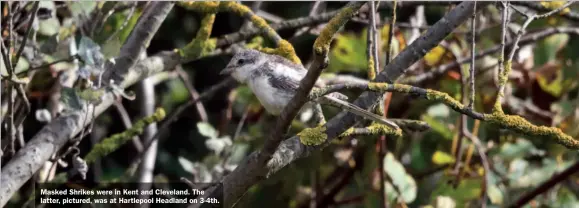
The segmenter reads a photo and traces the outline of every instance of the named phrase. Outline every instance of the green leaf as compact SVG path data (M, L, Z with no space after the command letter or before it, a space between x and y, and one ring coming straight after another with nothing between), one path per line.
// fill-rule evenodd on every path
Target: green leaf
M102 71L105 60L104 55L102 54L100 46L96 43L90 38L86 36L82 36L79 43L78 54L78 55L83 61L85 65L91 66L90 69L96 70L98 71L93 72L93 73Z
M456 189L454 188L452 183L449 183L449 180L454 180L454 176L445 176L438 180L438 185L436 189L432 193L431 197L442 196L447 196L451 198L455 201L457 205L463 205L468 201L480 198L481 188L481 181L479 178L475 179L471 178L464 178Z
M508 142L501 146L498 156L499 156L505 160L511 160L517 158L523 157L525 156L533 151L537 151L537 150L531 142L527 140L523 139L517 139L515 143Z
M413 202L416 198L417 190L416 183L412 177L406 173L403 165L396 159L392 153L388 152L386 156L384 157L383 162L384 172L392 179L394 187L396 186L405 202L409 203Z
M502 205L504 200L504 198L503 194L499 188L495 185L489 185L488 188L487 193L490 200L492 204Z
M438 165L452 164L455 162L455 158L451 155L447 153L441 151L437 151L433 154L432 158L432 162Z
M198 130L201 135L211 138L217 138L218 136L218 132L214 129L212 125L206 122L198 122L197 125Z
M428 123L428 124L434 132L438 133L444 138L450 140L452 140L454 134L453 133L443 121L440 121L431 116L427 115L423 115L422 118L422 120Z
M104 45L103 44L102 52L104 56L104 57L109 58L116 57L120 53L120 49L122 45L122 43L118 37L113 37L113 38Z
M83 106L83 102L75 88L63 87L61 91L61 100L67 109L80 110L82 110Z
M451 197L443 196L437 196L435 200L435 208L454 208L456 207L456 203Z
M444 104L438 104L431 106L427 109L427 113L429 116L436 117L441 117L445 118L449 116L450 114L450 109Z
M95 8L98 2L94 1L76 1L74 2L67 2L68 5L73 17L77 17L81 16L85 18L88 18L88 16Z
M534 50L534 62L535 66L541 66L547 63L556 59L558 51L565 47L569 40L569 35L564 33L555 34L548 37L540 41L539 42Z

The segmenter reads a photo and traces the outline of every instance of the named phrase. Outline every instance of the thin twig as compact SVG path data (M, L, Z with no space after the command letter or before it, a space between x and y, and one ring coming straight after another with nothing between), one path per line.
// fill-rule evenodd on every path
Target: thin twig
M568 178L572 175L578 172L579 172L579 161L578 161L560 173L552 176L550 179L544 182L543 183L520 198L513 204L509 207L522 207L534 198L539 195L546 192L554 186L560 182Z
M115 102L114 104L115 108L119 114L120 117L122 122L125 127L125 129L129 129L133 127L132 126L131 120L128 113L121 102ZM138 153L141 153L143 150L143 145L138 135L137 135L133 137L132 141L134 146Z
M234 134L233 141L236 141L240 134L248 115L249 115L250 110L250 106L247 106L236 128L236 130Z
M489 161L486 155L486 151L479 138L475 135L474 135L467 131L465 131L465 137L467 137L475 146L479 155L482 164L484 169L483 177L482 190L481 189L482 200L481 198L483 208L486 207L486 203L488 196L487 192L488 188L488 175L491 170Z
M396 25L396 15L397 1L394 1L393 3L392 16L389 27L388 35L389 34L387 42L387 47L386 45L387 50L385 62L384 67L386 68L392 58L392 42L394 34L394 28Z
M385 157L387 149L387 139L385 135L382 135L379 140L378 155L378 161L380 185L380 198L381 206L385 208L389 208L389 204L386 200L386 196L387 194L385 184L385 175L384 171L386 167L384 167L383 158ZM388 33L389 35L386 44L386 54L384 66L385 70L387 65L389 65L393 55L393 41L394 31L396 24L396 13L398 0L393 2L391 20L389 24ZM392 95L389 91L383 95L383 109L382 109L384 117L386 118L388 110Z
M36 18L39 8L39 1L38 1L36 2L35 2L32 10L33 12L29 22L27 23L29 24L26 32L24 37L23 38L21 45L15 57L15 61L13 64L12 68L15 69L19 61L18 61L22 54L26 45L28 39L31 33L33 27L33 23Z
M155 141L159 140L160 136L170 130L169 126L180 117L179 116L189 107L197 102L201 102L209 98L219 90L228 86L232 85L236 83L232 78L227 78L219 83L210 87L208 90L199 95L199 98L195 100L191 100L186 103L179 106L171 113L167 116L163 123L159 128L159 131L148 141L144 145L143 152L137 158L141 158L143 153L147 151Z
M438 67L431 69L427 72L417 75L413 77L409 77L403 80L402 79L402 83L411 84L415 85L442 74L453 68L455 68L470 61L471 61L472 57L465 57L461 58L454 62L438 66ZM554 34L561 33L575 34L579 35L579 28L575 27L550 27L548 28L540 29L536 32L526 35L520 41L520 45L527 45L550 36ZM475 59L479 59L492 54L499 51L502 51L503 45L499 44L481 52L476 55ZM509 46L513 45L514 41L510 41L504 46ZM504 61L499 60L499 67L502 67Z
M526 1L513 1L512 3L517 5L524 6L528 8L532 9L536 11L543 12L548 12L552 10L546 7L545 7L538 2ZM579 13L578 13L571 11L567 13L560 14L561 16L567 19L575 22L579 22Z
M474 107L475 97L475 65L476 43L476 12L473 12L471 23L471 61L469 73L470 77L470 98L468 106L469 108L473 108ZM476 11L476 1L475 1L473 6L475 11Z
M576 2L574 1L568 1L567 3L560 7L554 10L547 12L543 14L539 15L536 16L536 19L539 19L547 17L559 12L568 7L572 4Z
M129 14L127 16L124 21L119 28L114 31L113 34L111 34L103 44L104 45L105 45L121 31L124 29L124 28L128 23L131 19L136 9L137 5L137 3L135 2L133 2L131 7L130 8Z
M376 37L377 37L376 32L377 34L376 27L376 13L375 4L373 1L369 1L370 9L368 10L370 18L370 24L368 24L367 33L367 49L366 53L368 61L369 66L368 67L368 77L370 80L374 79L379 70L379 60L377 50L378 52L378 46L377 48L378 43Z
M189 78L189 76L179 65L176 70L178 76L186 87L189 92L190 95L192 100L199 100L199 93L195 89ZM203 103L199 102L196 102L195 105L201 121L206 122L208 122L208 116L204 107Z
M507 21L509 14L510 3L508 2L502 2L503 5L501 19L502 20L501 27L501 35L500 50L501 52L500 57L498 61L499 69L499 74L502 74L505 69L504 67L505 55L505 41L507 33L507 26L508 22ZM493 111L498 111L502 112L501 102L500 98L501 94L499 93L503 92L502 87L499 87L498 96L497 95L497 100L494 107L493 106Z
M560 11L566 8L575 2L574 1L570 1L562 6L554 10L539 15L535 14L528 14L526 20L518 31L514 42L507 60L506 59L505 65L501 71L499 85L499 89L497 99L495 105L493 109L494 112L502 112L501 104L504 96L505 86L508 81L508 76L512 66L512 61L514 57L515 53L518 48L518 43L521 39L522 35L526 32L524 31L533 20L547 17ZM504 48L503 53L501 57L505 58L504 57ZM507 5L506 10L508 11L509 7Z

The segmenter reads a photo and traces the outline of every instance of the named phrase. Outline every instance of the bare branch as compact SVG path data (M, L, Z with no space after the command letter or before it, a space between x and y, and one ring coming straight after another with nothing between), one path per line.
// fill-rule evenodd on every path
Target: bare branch
M123 79L130 69L134 66L138 59L139 55L143 53L149 44L154 35L169 12L172 8L174 4L173 2L151 2L140 17L133 30L122 47L119 56L115 60L115 65L107 70L103 76L103 78L108 84L108 80L114 80L115 83L122 83Z
M475 69L476 39L476 12L473 12L471 22L471 60L469 73L470 77L470 98L468 106L470 108L474 108L475 96ZM475 11L476 11L476 1L475 1L473 6Z

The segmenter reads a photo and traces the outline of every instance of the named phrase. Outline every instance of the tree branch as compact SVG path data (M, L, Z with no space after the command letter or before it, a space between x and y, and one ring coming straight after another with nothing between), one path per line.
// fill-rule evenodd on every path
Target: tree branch
M265 166L257 158L259 152L255 152L250 155L238 166L236 170L225 177L221 184L214 188L213 191L207 191L210 196L215 197L219 197L223 193L226 204L230 204L238 198L252 185L264 179L265 175L274 173L285 166L299 158L305 157L311 154L311 152L319 150L326 146L335 138L354 124L360 118L350 113L342 112L330 120L323 127L328 138L324 144L319 146L306 146L301 143L299 137L295 136L282 142ZM445 16L432 27L420 38L415 41L403 51L378 75L376 80L380 82L387 81L392 82L402 75L409 66L423 57L424 54L433 48L472 14L473 10L472 2L463 2ZM373 105L381 93L369 92L365 92L353 103L359 106L366 109ZM479 2L477 7L482 8L489 3L486 2Z
M94 108L84 108L81 110L72 111L54 120L38 132L2 169L0 180L0 207L5 205L13 194L47 161L54 152L58 150L71 138L82 130L88 124L84 121L91 121L98 115L108 108L115 101L115 95L111 92L104 95L102 103ZM132 57L141 53L130 53L133 51L144 51L141 47L146 46L156 31L157 27L165 18L174 3L166 2L156 2L152 5L159 5L153 9L146 10L129 37L121 50L121 54L127 54ZM117 63L115 69L123 65L128 68L118 70L125 76L120 77L120 87L125 88L155 73L174 68L181 60L178 54L171 52L162 52L158 54L147 58L135 65L133 60L133 64L129 63L129 59L122 63ZM145 35L147 37L132 37ZM146 41L146 44L136 40ZM134 66L128 69L129 64ZM147 29L147 27L151 27L155 29Z
M579 170L579 162L575 162L575 163L566 169L562 172L558 174L554 175L548 180L544 182L543 183L520 198L513 204L509 207L521 207L528 203L530 201L537 196L547 191L554 186L560 182L566 179L573 174L578 172Z
M125 76L138 60L139 55L143 53L148 46L151 40L165 18L172 8L174 4L173 2L152 2L145 9L122 47L118 57L115 60L115 65L108 69L103 76L103 80L108 84L109 80L114 80L114 83L122 83Z

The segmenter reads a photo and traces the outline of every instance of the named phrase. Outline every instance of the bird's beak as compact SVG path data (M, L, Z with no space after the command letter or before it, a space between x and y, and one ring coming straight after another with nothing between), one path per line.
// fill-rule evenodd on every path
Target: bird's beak
M232 67L228 66L220 72L220 75L228 75L232 73L234 68Z

